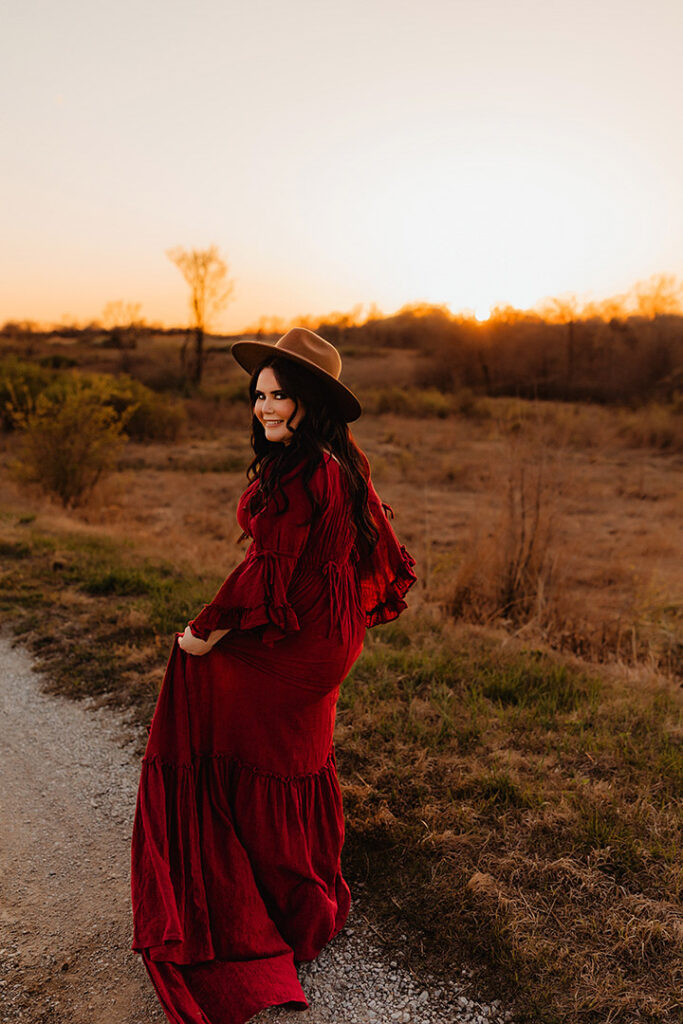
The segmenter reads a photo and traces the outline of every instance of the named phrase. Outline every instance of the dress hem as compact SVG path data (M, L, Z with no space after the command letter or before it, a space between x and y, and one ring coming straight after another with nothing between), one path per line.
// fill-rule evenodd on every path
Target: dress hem
M281 955L268 964L250 961L232 963L217 960L206 963L187 966L152 961L142 952L143 963L170 1024L186 1024L190 1021L205 1024L220 1019L221 1024L245 1024L261 1011L272 1006L287 1005L292 1009L304 1011L309 1005L298 978L291 953Z

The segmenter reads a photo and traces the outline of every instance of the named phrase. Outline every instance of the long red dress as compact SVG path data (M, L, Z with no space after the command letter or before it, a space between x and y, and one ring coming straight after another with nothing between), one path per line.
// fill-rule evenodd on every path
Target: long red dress
M339 866L344 832L341 797L334 763L333 732L338 688L361 650L365 628L395 618L405 606L404 595L415 580L413 559L398 542L370 483L370 508L381 537L371 557L358 560L344 476L336 460L326 454L307 485L322 510L313 517L300 466L283 481L288 508L279 513L272 503L252 517L247 508L255 483L241 496L237 522L253 539L245 557L190 626L195 635L205 639L213 629L232 629L206 656L188 656L174 642L143 760L132 841L133 949L140 952L168 1019L175 1024L241 1024L266 1006L290 1002L304 1009L307 1004L296 975L295 962L313 959L345 923L351 898Z

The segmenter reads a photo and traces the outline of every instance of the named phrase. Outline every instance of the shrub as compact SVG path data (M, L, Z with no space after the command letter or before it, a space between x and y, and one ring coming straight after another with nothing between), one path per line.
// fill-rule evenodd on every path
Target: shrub
M39 366L55 370L69 369L78 365L78 361L71 357L57 353L42 357L39 361Z
M138 441L149 440L172 442L176 440L186 420L185 410L183 406L157 394L137 380L127 377L102 379L109 394L105 401L120 416L125 418L125 433L132 440Z
M435 388L419 389L410 389L398 387L387 387L364 391L361 396L363 407L367 413L393 413L404 416L423 418L446 418L454 410L451 398Z
M60 357L52 357L41 365L11 357L0 362L0 424L6 431L25 425L26 418L35 407L38 396L43 394L49 402L59 405L70 390L82 395L89 390L95 399L111 409L123 424L125 433L131 440L175 441L186 421L185 409L182 405L157 394L138 380L125 376L116 377L104 374L81 374L67 373Z
M12 430L16 428L29 411L33 408L36 399L55 379L55 372L49 368L10 356L0 361L0 427L4 430Z
M32 410L23 417L22 424L25 432L23 448L14 468L19 479L37 484L44 492L57 496L65 507L83 503L102 476L113 468L123 443L123 420L113 408L102 403L102 396L98 389L87 386L75 386L72 380L58 394L55 388L50 395L46 393L39 395Z

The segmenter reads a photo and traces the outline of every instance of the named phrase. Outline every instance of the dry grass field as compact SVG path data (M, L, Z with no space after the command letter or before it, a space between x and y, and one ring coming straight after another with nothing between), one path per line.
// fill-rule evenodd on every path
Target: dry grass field
M377 930L398 945L409 924L414 939L401 953L409 962L447 968L465 960L476 969L477 984L515 1002L521 1020L668 1024L682 1018L683 930L681 850L682 744L683 431L679 406L632 409L531 401L414 389L420 354L409 349L345 352L345 379L364 398L367 411L354 433L369 456L378 492L395 508L395 529L416 558L419 580L403 618L369 635L365 651L342 690L336 738L348 820L347 871L376 895ZM246 383L224 350L211 353L202 391L182 398L188 419L175 442L129 441L85 505L67 509L9 471L21 448L21 431L0 433L0 604L4 614L50 667L56 686L69 692L100 692L103 699L135 703L142 721L149 718L173 630L184 625L241 557L235 513L249 455ZM59 341L35 346L31 359L67 354L82 372L129 373L150 384L177 376L177 341L162 337L131 353Z

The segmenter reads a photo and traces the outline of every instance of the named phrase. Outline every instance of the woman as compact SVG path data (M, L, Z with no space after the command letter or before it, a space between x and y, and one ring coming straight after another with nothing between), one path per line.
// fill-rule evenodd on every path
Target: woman
M236 342L231 353L251 375L254 459L249 470L251 482L238 504L238 522L251 543L244 559L174 645L153 720L142 771L133 836L132 881L135 950L140 952L169 1020L177 1024L242 1024L264 1007L286 1003L304 1009L307 1003L297 978L295 962L313 959L345 923L351 898L340 868L344 823L332 742L338 688L361 651L365 628L395 618L405 607L404 595L415 580L413 560L398 543L370 480L368 462L351 437L347 423L361 415L358 400L339 380L341 361L335 348L311 331L293 328L274 346L257 342Z

